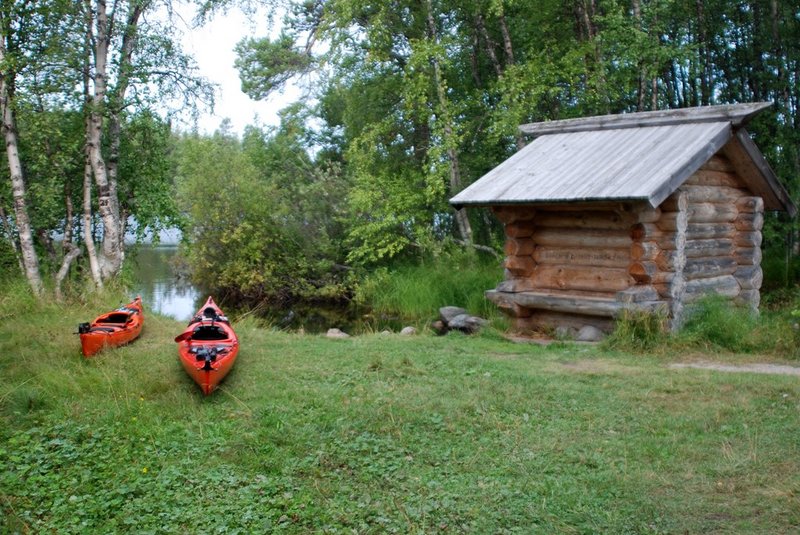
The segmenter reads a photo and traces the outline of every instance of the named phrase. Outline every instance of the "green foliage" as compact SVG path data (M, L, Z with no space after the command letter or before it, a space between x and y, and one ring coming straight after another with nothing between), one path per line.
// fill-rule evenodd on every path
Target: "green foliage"
M275 41L266 38L245 40L236 45L235 51L238 56L234 65L239 71L242 82L242 91L255 100L267 98L270 93L281 88L287 80L308 70L313 60L309 55L296 50L294 38L282 33Z
M288 115L281 130L272 135L254 128L248 129L243 142L219 132L211 138L188 136L179 140L177 157L180 203L186 213L187 223L185 250L195 281L203 287L255 300L266 299L282 302L301 297L311 299L337 299L348 293L343 270L334 267L340 255L337 239L339 220L338 212L343 190L336 166L314 166L298 141L298 124Z

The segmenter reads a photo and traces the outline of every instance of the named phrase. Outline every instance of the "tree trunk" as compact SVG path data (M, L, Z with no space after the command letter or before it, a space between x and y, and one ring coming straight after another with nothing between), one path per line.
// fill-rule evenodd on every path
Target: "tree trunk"
M450 189L453 194L461 190L461 178L459 160L454 133L448 108L447 98L441 74L441 68L438 58L434 55L431 59L434 71L434 82L436 86L444 132L444 142L447 148L447 154L450 161ZM456 210L456 220L462 240L470 245L473 241L471 227L465 208ZM427 12L427 19L430 37L434 42L438 42L431 0L426 0Z
M39 263L33 240L33 233L28 215L25 198L26 194L23 172L18 150L16 131L12 106L13 84L13 71L6 69L0 75L0 111L2 118L1 130L4 138L11 182L16 225L18 230L22 260L25 275L33 292L38 297L42 297L43 287L39 269ZM0 64L5 61L5 35L0 35Z
M91 195L92 183L92 172L87 149L86 161L83 185L83 219L84 241L86 246L91 275L97 289L103 289L103 279L101 273L100 266L96 251L92 229Z
M107 64L111 33L105 0L97 0L95 7L96 19L96 29L94 53L94 93L91 99L87 138L91 167L98 190L98 208L103 224L103 234L100 261L100 273L104 280L118 275L122 266L122 238L119 233L120 223L118 200L116 196L116 183L109 180L105 159L102 153L102 138L107 95Z
M63 301L62 286L63 282L66 278L73 261L81 254L81 250L73 242L73 221L74 213L72 201L68 185L68 182L65 186L65 206L66 210L64 236L63 243L63 253L64 255L61 266L54 278L55 285L54 289L56 300Z

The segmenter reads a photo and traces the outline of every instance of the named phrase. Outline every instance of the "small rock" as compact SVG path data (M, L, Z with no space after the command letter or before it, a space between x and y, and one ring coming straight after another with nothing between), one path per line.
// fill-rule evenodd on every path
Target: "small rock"
M384 336L393 334L388 330L384 330L380 332L380 335Z
M467 314L466 310L462 308L453 306L440 307L439 311L441 320L447 325L449 325L453 318L458 317L456 316Z
M482 318L475 316L471 316L468 314L461 314L452 318L448 323L448 328L455 329L468 333L475 333L482 327L488 324L488 321Z
M593 326L589 325L586 325L580 329L576 337L576 341L585 342L595 342L599 341L603 339L604 335L603 331Z
M332 328L327 330L326 337L328 338L341 339L348 338L351 336L337 328Z
M406 326L401 330L400 334L408 336L417 334L417 330L412 326Z

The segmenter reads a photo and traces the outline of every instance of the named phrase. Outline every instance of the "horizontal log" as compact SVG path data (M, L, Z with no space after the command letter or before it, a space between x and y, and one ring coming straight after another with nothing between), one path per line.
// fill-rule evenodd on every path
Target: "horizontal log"
M517 277L526 277L532 274L536 267L536 263L530 255L526 256L517 256L515 255L506 257L504 264L505 269L507 270Z
M541 211L535 220L537 226L549 228L570 228L593 229L628 230L635 222L633 214L608 211L598 211L577 212L555 212Z
M608 267L617 267L622 268L627 267L630 262L630 248L622 248L618 249L612 248L606 249L584 248L577 248L546 246L539 245L534 249L533 258L538 264Z
M689 223L686 232L686 237L687 241L692 240L717 239L732 239L737 232L733 223Z
M760 231L752 231L748 232L737 232L734 237L733 241L735 246L745 248L753 248L761 246L763 238Z
M656 242L650 241L644 242L634 242L631 247L630 257L632 261L654 261L661 251L661 249Z
M534 282L528 278L516 278L509 272L506 279L497 285L496 290L500 292L506 292L510 293L536 290L537 288Z
M659 229L663 231L677 231L681 226L685 227L688 223L688 212L665 212L656 224Z
M737 269L738 265L734 258L730 257L717 257L713 258L697 258L687 259L683 271L684 278L688 281L703 278L719 277L725 275L732 275Z
M738 215L738 211L734 205L726 204L718 204L703 202L698 203L690 203L688 210L690 223L722 223L734 221Z
M616 300L625 303L635 303L659 300L659 295L653 286L649 285L638 285L616 293Z
M537 245L541 245L561 247L583 247L606 248L629 248L632 242L627 232L583 229L537 229L532 236L533 240Z
M754 247L750 248L736 248L734 251L734 257L739 265L760 265L763 256L761 247Z
M613 299L597 298L588 298L554 294L550 294L543 292L527 292L511 294L505 294L490 291L486 293L487 298L505 310L512 311L523 309L533 310L535 316L542 311L550 313L569 314L573 316L612 317L618 317L628 312L649 313L667 313L667 303L661 300L630 303L619 302Z
M530 207L522 206L493 206L492 211L497 218L504 224L510 224L519 221L524 221L533 219L536 214L536 210Z
M740 231L759 231L763 228L764 220L764 216L763 212L755 212L751 213L740 213L734 222L735 228Z
M670 233L663 231L654 223L639 223L631 227L630 234L631 240L635 242L657 241L666 234Z
M698 299L706 295L715 294L727 297L736 297L740 291L740 286L736 279L733 275L725 275L720 277L706 278L687 281L684 292L684 296L685 300L690 301Z
M744 197L748 194L744 189L726 186L716 186L694 185L689 184L681 187L682 190L686 192L688 199L690 203L707 203L728 204L735 205L740 198Z
M708 186L716 186L741 187L741 182L735 174L727 172L701 168L687 179L684 184Z
M522 307L507 296L516 295L516 294L493 290L489 290L483 293L487 299L495 304L505 315L515 318L521 318L530 317L532 313L531 309Z
M734 275L741 288L747 290L759 290L763 282L763 272L760 266L741 266L735 271Z
M597 268L565 267L538 265L532 278L538 288L559 290L575 290L607 292L615 292L623 290L635 284L634 280L628 273L628 269L612 268Z
M728 256L732 255L735 249L732 239L726 238L721 239L697 239L687 240L685 247L685 253L687 258L713 257L718 256Z
M734 166L726 156L720 154L716 154L709 159L701 166L701 170L707 170L716 171L733 174L735 170Z
M748 197L743 197L736 202L737 210L741 213L762 213L764 210L764 202L761 197L753 196L746 196Z
M532 239L528 238L506 238L504 249L506 255L509 256L515 255L520 256L530 255L534 252L535 245Z
M505 233L508 238L524 238L529 237L533 234L535 226L532 220L527 220L525 221L518 221L511 223L505 225Z

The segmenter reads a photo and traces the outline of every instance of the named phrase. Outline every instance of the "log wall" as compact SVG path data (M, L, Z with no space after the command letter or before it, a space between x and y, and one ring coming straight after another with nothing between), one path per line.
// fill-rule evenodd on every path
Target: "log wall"
M565 205L509 206L495 207L494 212L505 225L506 239L505 280L498 285L491 298L512 317L520 330L559 327L576 328L587 323L608 331L613 325L613 319L603 317L603 311L617 311L621 303L644 304L655 310L662 310L665 303L674 329L680 326L685 305L711 291L757 308L763 275L760 266L764 202L744 188L729 160L721 154L713 157L655 210L644 203L576 203ZM515 299L512 294L520 292L532 293Z

